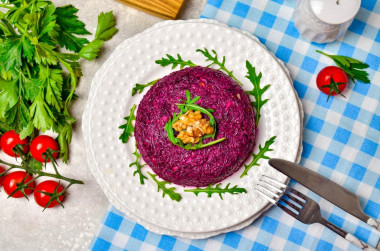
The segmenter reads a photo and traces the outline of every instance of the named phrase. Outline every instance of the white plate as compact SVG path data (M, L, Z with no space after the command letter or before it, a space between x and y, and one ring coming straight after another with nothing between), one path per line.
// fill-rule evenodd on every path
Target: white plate
M232 183L246 188L249 193L240 195L224 195L224 201L215 196L208 198L203 194L196 198L193 194L184 193L181 202L174 202L167 198L161 198L161 193L156 193L156 185L151 180L141 187L137 178L132 176L133 170L127 167L133 160L133 140L124 146L118 139L120 132L117 127L123 123L123 118L128 112L131 105L140 101L142 94L136 98L130 98L130 92L135 82L144 83L167 74L171 71L170 68L162 68L154 63L154 59L159 59L167 53L174 55L180 53L184 59L189 59L201 65L207 65L202 55L194 52L198 48L214 49L221 55L225 55L227 59L226 64L244 84L246 91L252 86L244 77L246 73L245 60L249 60L263 75L262 83L272 85L266 94L270 101L264 106L260 123L260 134L256 143L263 145L271 136L277 136L276 143L272 146L275 150L268 155L294 161L298 158L300 139L300 115L296 96L288 77L278 62L259 43L237 31L211 22L187 21L168 22L164 25L157 25L120 45L95 76L93 86L86 109L86 114L83 120L86 144L90 146L89 159L91 170L107 196L113 204L128 215L133 215L160 228L183 233L200 233L213 232L233 227L250 219L269 206L253 189L262 173L285 182L286 178L274 170L265 162L261 163L260 167L252 169L247 177L240 179L241 171L224 181L223 184ZM183 189L178 187L178 191Z

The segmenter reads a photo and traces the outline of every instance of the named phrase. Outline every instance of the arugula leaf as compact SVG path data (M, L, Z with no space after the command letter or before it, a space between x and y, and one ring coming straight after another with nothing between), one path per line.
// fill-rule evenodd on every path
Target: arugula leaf
M262 88L260 87L260 83L262 75L261 71L257 76L255 67L253 67L249 61L246 61L246 67L248 71L246 78L248 78L249 79L253 86L253 90L251 91L247 91L245 92L253 96L255 100L252 103L252 104L256 111L256 126L258 126L261 115L260 113L263 106L268 100L269 99L263 99L262 97L264 93L270 86L271 85L267 85Z
M164 180L162 181L158 181L156 178L157 175L156 174L152 174L149 172L147 172L149 175L157 185L158 187L158 193L161 189L162 191L162 196L164 199L165 195L167 195L171 198L170 199L174 200L178 202L182 199L182 196L178 193L174 191L177 188L173 187L167 188L166 185L171 183L169 182Z
M133 174L134 177L137 173L139 176L141 186L142 185L144 184L144 179L149 179L145 176L144 176L141 170L142 167L146 166L146 164L141 165L139 162L139 158L140 159L142 155L138 153L137 147L135 142L135 152L132 153L136 156L136 161L130 164L129 167L136 166L136 170Z
M102 12L98 17L98 24L95 36L95 39L98 40L106 41L112 38L114 34L118 31L115 27L116 23L115 24L115 19L112 11L105 13Z
M172 56L168 54L166 54L167 58L163 58L159 60L156 60L155 63L160 65L163 67L165 67L169 65L172 65L172 69L176 68L179 64L180 68L181 69L182 69L186 66L191 66L189 67L198 66L189 60L188 61L184 61L181 57L180 54L177 54L177 59L176 59Z
M203 192L208 194L208 197L210 197L215 193L219 194L220 199L224 200L223 199L222 194L227 193L229 193L233 195L236 194L243 193L247 193L246 189L244 188L239 188L236 184L235 186L230 188L230 183L229 183L224 187L226 188L221 188L221 182L214 187L213 186L212 188L213 184L211 184L205 188L200 188L184 190L186 192L193 192L197 197L198 195L198 194Z
M125 117L126 123L120 126L119 128L124 130L123 131L119 138L123 143L127 143L129 139L132 135L132 132L134 132L134 128L132 124L133 121L137 119L136 118L134 114L136 107L135 103L130 110L130 112L129 116Z
M318 50L315 51L330 58L336 63L338 67L345 71L349 78L354 82L357 80L364 83L370 83L367 72L361 69L365 69L369 67L369 65L358 60L350 57L337 55L331 55Z
M135 87L133 87L132 92L132 96L133 96L137 93L142 93L145 88L151 86L155 84L159 79L155 79L157 80L154 80L146 84L140 84L136 83Z
M74 35L87 35L92 34L85 29L85 24L79 20L77 15L78 9L71 5L61 7L57 7L55 10L56 20L56 24L55 29L58 35L58 41L61 47L65 47L67 49L71 51L78 52L83 48L85 44L90 42L85 38L80 38Z
M273 137L266 141L264 146L263 148L260 144L259 147L259 153L256 154L252 153L251 154L253 157L252 161L247 165L244 166L245 169L244 170L240 177L241 178L247 175L249 170L254 166L259 166L259 165L258 161L261 159L269 159L269 157L265 155L267 152L272 151L274 150L269 147L275 142L276 136L273 136Z
M225 63L226 60L224 55L223 58L221 62L219 61L217 53L215 50L211 50L214 55L213 57L206 47L204 50L198 49L195 51L200 52L206 57L206 61L210 61L213 62L206 67L209 67L214 64L220 67L219 68L218 70L222 70L225 72L232 78L241 85L243 84L233 75L233 71L230 71L226 68Z

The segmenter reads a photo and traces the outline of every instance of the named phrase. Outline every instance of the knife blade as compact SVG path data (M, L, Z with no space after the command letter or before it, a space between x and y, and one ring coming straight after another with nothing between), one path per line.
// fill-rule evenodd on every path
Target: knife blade
M370 225L380 231L380 222L372 218L363 212L360 206L360 202L359 197L345 188L321 175L306 168L286 160L272 158L268 161L270 165L287 176L291 178L332 203L345 211Z

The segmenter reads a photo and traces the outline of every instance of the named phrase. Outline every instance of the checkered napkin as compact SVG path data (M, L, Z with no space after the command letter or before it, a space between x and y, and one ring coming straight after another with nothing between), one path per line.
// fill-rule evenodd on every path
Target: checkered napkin
M379 146L380 138L380 70L380 3L375 0L363 0L358 14L343 39L326 44L311 43L302 38L294 26L292 15L296 5L295 1L277 0L208 0L201 17L216 20L252 33L257 36L266 47L285 63L294 81L294 86L302 102L305 112L303 138L303 150L301 164L340 184L361 197L361 207L367 214L376 219L380 218L380 151ZM154 234L125 216L110 205L90 246L94 250L273 250L357 250L357 248L328 229L318 224L306 225L297 221L277 207L273 207L249 226L239 231L223 234L204 240L194 240ZM315 83L316 75L323 67L334 64L331 60L315 52L316 49L332 54L346 55L368 63L371 84L356 83L350 85L344 93L347 98L336 96L326 102L327 96L317 89ZM316 200L321 206L323 216L373 246L379 239L379 232L373 231L369 226L331 204L300 185L291 181L290 185Z

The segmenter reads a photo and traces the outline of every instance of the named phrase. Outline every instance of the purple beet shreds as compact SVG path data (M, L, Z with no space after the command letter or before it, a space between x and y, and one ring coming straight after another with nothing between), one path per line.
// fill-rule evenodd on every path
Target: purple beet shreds
M248 96L234 80L222 72L213 69L202 67L190 67L172 73L158 81L144 96L138 107L135 129L135 135L138 148L144 160L158 176L167 181L180 185L201 187L216 183L231 175L241 167L253 149L255 142L255 114ZM185 94L186 89L190 91L192 97L201 96L196 104L202 107L214 110L213 115L216 119L217 127L216 139L226 137L224 141L206 148L197 150L186 150L171 143L164 128L167 121L172 117L174 112L179 112L176 103L182 103L186 99ZM210 142L211 138L203 141L203 143Z

